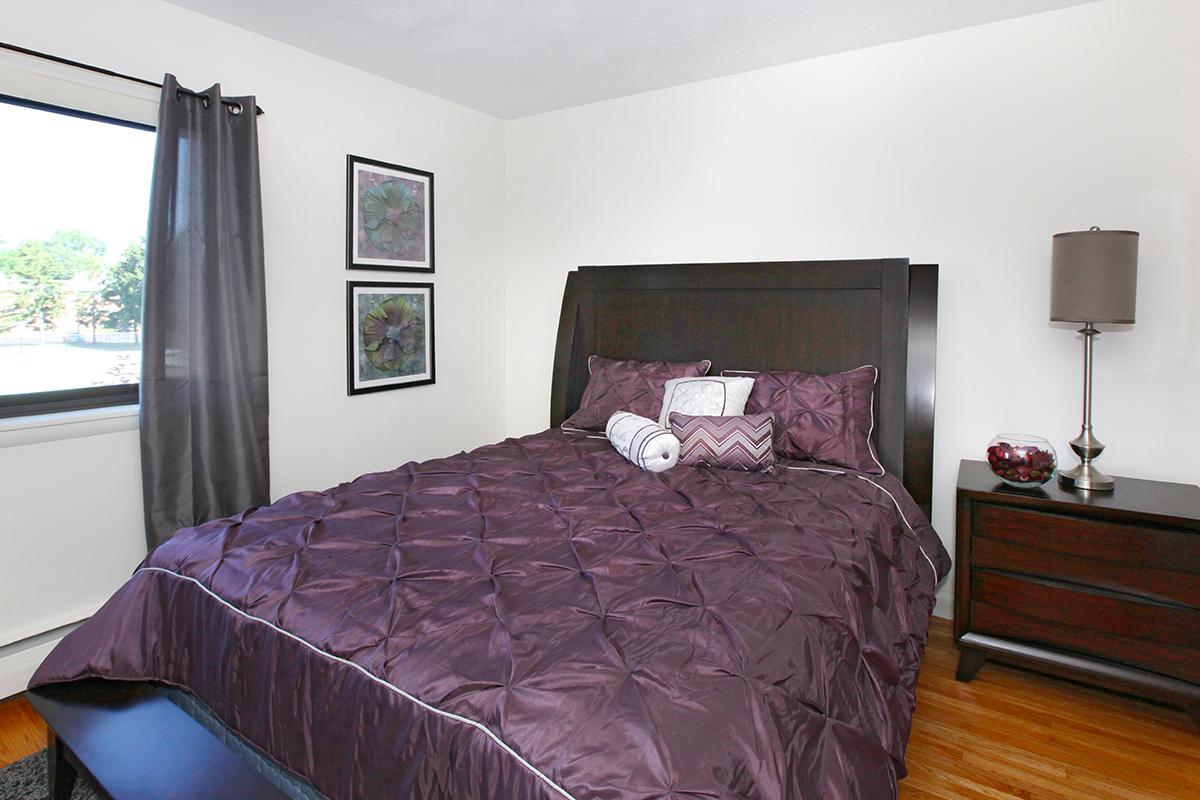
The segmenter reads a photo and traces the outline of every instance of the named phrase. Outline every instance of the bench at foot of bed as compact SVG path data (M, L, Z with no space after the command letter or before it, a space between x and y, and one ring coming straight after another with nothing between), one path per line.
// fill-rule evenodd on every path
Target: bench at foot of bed
M49 800L68 800L77 777L82 775L101 797L110 800L144 800L148 798L170 798L174 800L283 800L287 797L185 712L148 684L90 680L44 687L28 692L28 699L48 725L48 762Z

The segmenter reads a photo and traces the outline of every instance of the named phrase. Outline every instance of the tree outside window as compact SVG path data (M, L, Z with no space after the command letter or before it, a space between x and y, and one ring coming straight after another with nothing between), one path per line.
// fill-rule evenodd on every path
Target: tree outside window
M150 126L29 101L0 97L0 130L4 131L5 147L0 149L0 330L0 417L136 401L141 359L141 325L146 225L155 136Z

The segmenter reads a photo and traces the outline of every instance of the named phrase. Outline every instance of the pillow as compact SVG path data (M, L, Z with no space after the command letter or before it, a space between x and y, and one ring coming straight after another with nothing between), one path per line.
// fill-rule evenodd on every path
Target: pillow
M680 362L616 360L594 355L588 359L590 378L581 400L580 408L561 425L563 429L602 431L612 414L622 410L654 420L659 419L665 382L673 378L703 376L711 365L711 361Z
M742 414L747 400L754 386L754 379L745 377L712 377L678 378L668 380L665 385L661 411L657 424L670 429L669 416L673 411L692 416L736 416Z
M874 389L879 374L875 366L867 365L850 371L831 375L819 375L794 371L725 371L723 375L749 375L755 377L755 386L746 404L746 413L771 412L774 417L774 449L782 457L814 461L882 476L884 471L876 456L872 441Z
M740 416L690 416L675 412L670 415L672 431L680 441L679 463L691 466L705 466L752 471L767 471L775 466L775 456L772 446L772 415L768 413Z
M614 414L606 424L605 434L612 445L622 456L644 470L659 472L669 469L677 463L680 452L680 444L676 436L652 420L626 412L621 411Z

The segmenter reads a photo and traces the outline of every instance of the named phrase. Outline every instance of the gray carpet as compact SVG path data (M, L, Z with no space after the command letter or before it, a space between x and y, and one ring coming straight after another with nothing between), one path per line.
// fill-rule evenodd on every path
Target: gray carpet
M46 800L48 792L46 768L46 752L43 750L0 769L0 800ZM84 780L77 780L70 800L97 800L97 796L86 786Z

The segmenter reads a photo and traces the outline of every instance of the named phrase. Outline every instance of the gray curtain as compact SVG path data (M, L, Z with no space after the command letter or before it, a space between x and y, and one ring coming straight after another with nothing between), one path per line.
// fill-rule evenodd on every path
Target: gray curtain
M143 360L141 386L141 440L144 504L148 544L153 548L176 530L269 502L268 419L268 378L261 205L255 99L251 97L221 99L219 84L197 95L180 88L173 75L166 75L162 92L150 208L143 310Z

